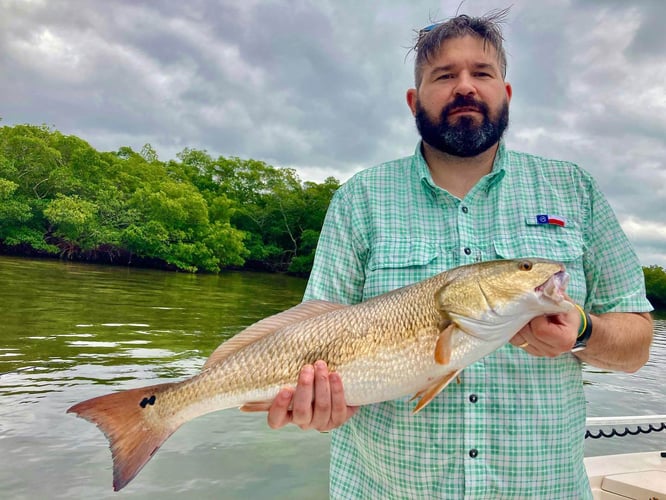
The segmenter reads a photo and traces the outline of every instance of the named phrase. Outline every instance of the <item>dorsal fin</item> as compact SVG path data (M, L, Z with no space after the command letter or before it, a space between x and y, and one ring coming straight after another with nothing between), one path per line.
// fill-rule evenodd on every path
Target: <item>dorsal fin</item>
M346 305L320 300L310 300L302 303L282 312L263 319L253 324L230 339L224 342L212 353L202 368L204 370L220 362L240 349L286 326L339 309L349 307Z

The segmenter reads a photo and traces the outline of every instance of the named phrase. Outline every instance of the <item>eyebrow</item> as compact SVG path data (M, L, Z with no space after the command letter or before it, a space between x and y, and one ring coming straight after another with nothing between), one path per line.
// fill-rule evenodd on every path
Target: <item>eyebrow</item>
M477 70L492 70L497 72L498 70L497 66L493 64L489 63L483 63L479 62L477 63L473 63L473 68ZM448 65L437 66L432 69L431 73L442 72L446 72L450 71L456 67L456 64L446 64Z

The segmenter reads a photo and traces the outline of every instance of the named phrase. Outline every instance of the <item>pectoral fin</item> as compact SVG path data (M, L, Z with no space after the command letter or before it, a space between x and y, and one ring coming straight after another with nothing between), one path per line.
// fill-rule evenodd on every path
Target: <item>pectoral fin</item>
M413 415L417 413L422 409L453 380L462 370L456 370L449 373L426 388L418 393L413 399L420 396L421 398L415 407L412 411Z
M436 364L445 365L449 363L451 356L452 337L455 327L455 323L448 323L441 332L437 340L435 348L435 355L434 353Z

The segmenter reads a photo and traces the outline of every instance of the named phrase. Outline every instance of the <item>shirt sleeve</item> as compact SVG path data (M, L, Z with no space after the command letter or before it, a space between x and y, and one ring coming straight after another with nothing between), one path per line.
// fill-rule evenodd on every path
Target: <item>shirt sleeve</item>
M364 221L355 219L355 213L362 213L361 201L355 198L349 181L335 193L329 206L319 239L312 271L305 291L304 300L318 299L347 304L362 302L365 277L365 258L367 253L362 242L366 233Z
M588 291L586 305L592 313L599 314L610 312L648 312L653 309L646 297L645 282L643 271L633 247L620 225L611 207L592 177L587 177L590 195L589 210L584 221L584 236L586 245L584 263Z

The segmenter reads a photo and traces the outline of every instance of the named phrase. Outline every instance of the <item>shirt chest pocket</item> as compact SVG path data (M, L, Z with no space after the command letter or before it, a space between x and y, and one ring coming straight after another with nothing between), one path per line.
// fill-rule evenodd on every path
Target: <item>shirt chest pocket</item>
M364 289L364 300L369 298L409 284L423 280L441 271L442 262L438 246L427 241L419 240L393 239L395 240L384 240L376 242L369 255L366 268L366 277Z
M583 263L584 246L582 238L578 233L561 235L547 235L533 234L521 235L511 238L497 239L493 242L496 255L498 259L541 258L553 260L562 263L570 277L570 281L567 290L568 295L579 303L584 303L586 295L586 287Z

